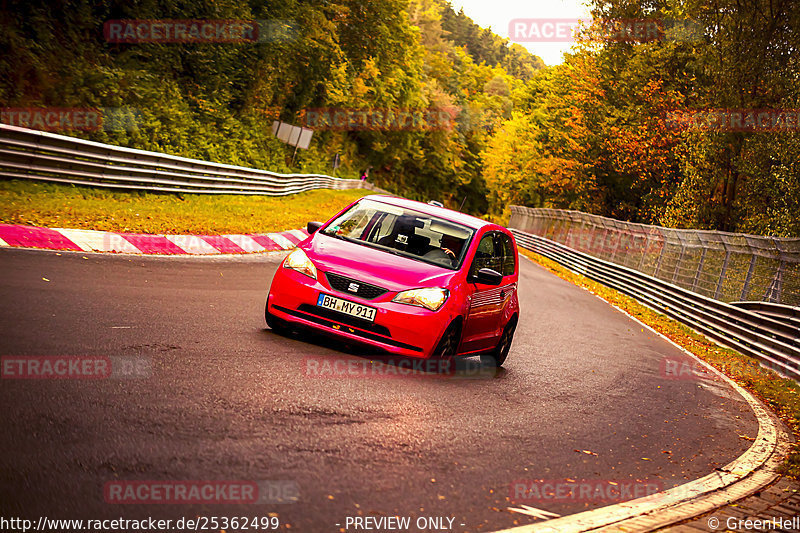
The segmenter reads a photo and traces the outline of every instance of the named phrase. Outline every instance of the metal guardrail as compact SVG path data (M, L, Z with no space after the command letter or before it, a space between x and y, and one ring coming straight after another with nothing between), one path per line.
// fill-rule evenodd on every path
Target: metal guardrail
M789 323L701 295L673 284L648 275L631 268L600 259L549 239L512 228L518 245L555 261L573 271L617 290L629 296L659 312L674 318L720 343L759 360L762 364L796 380L800 378L800 329Z
M744 302L731 302L732 305L745 309L782 321L795 327L800 331L800 307L795 307L767 302L760 302L746 301Z
M621 221L576 211L511 206L510 226L556 241L600 259L631 268L710 298L727 302L740 301L764 301L794 306L800 305L800 238L781 238L712 231L676 229Z
M28 179L109 188L161 192L203 194L236 194L282 196L315 189L354 189L363 188L383 192L370 184L356 179L343 179L317 174L282 174L244 167L222 164L105 144L24 128L0 124L0 177L11 179Z

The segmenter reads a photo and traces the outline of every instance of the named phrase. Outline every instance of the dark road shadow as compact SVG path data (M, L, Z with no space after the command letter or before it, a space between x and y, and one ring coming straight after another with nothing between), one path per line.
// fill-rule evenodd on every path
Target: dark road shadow
M293 327L286 330L276 331L266 327L261 330L265 335L281 337L329 349L351 357L339 357L335 355L325 355L305 356L307 361L312 360L314 364L306 365L318 372L338 373L342 377L362 375L433 378L437 379L472 380L501 379L509 372L504 368L484 363L476 356L458 357L451 361L444 361L437 359L425 359L400 356L386 352L376 351L374 347L362 343L342 340L308 328ZM352 356L365 360L361 363L354 364Z

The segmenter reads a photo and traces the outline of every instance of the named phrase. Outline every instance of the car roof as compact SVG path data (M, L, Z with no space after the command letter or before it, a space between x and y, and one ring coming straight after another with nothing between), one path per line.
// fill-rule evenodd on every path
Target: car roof
M386 195L369 195L362 198L381 202L396 206L410 209L439 217L443 219L459 223L473 229L479 229L485 226L497 226L496 224L483 220L473 216L442 207L435 206L430 204L398 197Z

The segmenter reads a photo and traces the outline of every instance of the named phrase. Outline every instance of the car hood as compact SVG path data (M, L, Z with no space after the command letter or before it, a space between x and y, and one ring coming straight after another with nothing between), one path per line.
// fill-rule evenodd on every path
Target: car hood
M458 271L454 271L373 248L320 234L315 234L312 239L305 242L300 246L320 271L331 271L361 281L383 287L394 292L418 287L435 286L446 287Z

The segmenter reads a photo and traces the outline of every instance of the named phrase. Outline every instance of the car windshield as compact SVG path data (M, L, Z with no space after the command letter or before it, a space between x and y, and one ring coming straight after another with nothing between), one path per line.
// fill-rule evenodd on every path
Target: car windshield
M332 221L321 233L328 236L339 238L417 260L454 270L459 268L462 263L474 230L466 226L428 214L372 200L362 200Z

